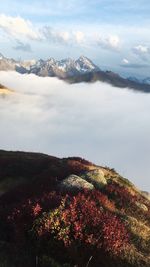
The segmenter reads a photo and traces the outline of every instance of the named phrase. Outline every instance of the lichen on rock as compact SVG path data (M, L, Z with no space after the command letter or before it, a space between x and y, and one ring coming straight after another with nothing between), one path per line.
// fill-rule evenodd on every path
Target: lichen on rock
M83 189L93 190L94 188L93 184L90 183L80 177L76 175L72 174L73 175L70 175L61 182L60 186L62 190L67 190L71 191L76 190L85 190Z
M82 178L86 180L86 181L91 183L98 189L102 188L107 185L107 181L105 177L104 172L100 169L99 168L97 169L86 172L80 176L82 177Z

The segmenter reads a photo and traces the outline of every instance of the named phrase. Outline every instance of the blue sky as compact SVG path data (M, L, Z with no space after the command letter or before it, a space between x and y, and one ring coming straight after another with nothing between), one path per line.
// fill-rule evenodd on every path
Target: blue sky
M150 2L147 0L89 0L57 0L53 1L47 0L32 0L32 2L28 0L6 0L1 4L0 17L0 39L1 47L0 52L9 57L26 59L33 58L45 58L54 57L59 59L69 57L77 58L82 54L92 59L96 63L103 68L108 68L130 75L148 76L150 69Z

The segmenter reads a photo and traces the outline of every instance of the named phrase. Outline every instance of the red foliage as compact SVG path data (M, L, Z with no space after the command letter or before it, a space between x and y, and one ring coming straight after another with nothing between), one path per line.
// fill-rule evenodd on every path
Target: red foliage
M54 191L49 193L45 194L39 198L36 198L28 199L25 201L20 203L16 206L10 211L8 216L7 219L8 224L10 225L12 230L11 235L11 239L12 239L20 243L21 242L25 239L28 232L32 228L33 222L38 216L42 214L42 212L47 211L50 209L53 209L59 206L61 201L61 196L57 193Z
M115 182L112 182L106 186L105 189L105 190L107 194L111 199L115 201L117 207L122 209L131 208L129 207L134 206L136 201L137 201L137 197L136 195L132 195L126 187L122 186Z
M110 254L115 255L120 253L124 245L128 244L128 234L125 226L118 217L108 210L104 209L103 205L107 199L104 195L97 191L81 193L73 197L67 196L64 200L61 206L53 212L43 218L36 230L40 237L46 235L53 234L55 238L62 241L66 247L74 247L82 249L86 247L92 248L101 252Z

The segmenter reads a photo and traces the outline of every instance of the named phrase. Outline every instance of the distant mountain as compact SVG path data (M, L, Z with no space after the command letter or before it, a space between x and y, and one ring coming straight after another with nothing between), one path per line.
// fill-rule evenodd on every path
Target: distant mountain
M35 266L46 267L72 267L76 266L103 267L150 267L150 202L148 198L129 181L121 176L113 169L96 165L84 159L77 157L62 158L62 159L38 153L14 152L9 152L0 150L0 260L1 266L10 267L31 267Z
M150 85L150 77L147 77L143 79L138 79L135 77L129 77L128 80L132 81L146 85Z
M130 88L139 91L146 92L150 93L150 78L144 79L146 80L141 81L134 77L130 77L126 79L111 71L103 71L89 59L84 56L79 57L76 61L70 58L61 60L55 60L54 58L50 58L46 60L41 59L37 60L15 61L17 60L7 58L0 54L0 70L14 70L22 74L26 73L29 74L33 73L34 74L45 77L47 76L52 77L57 77L64 80L69 83L90 82L100 81L111 84L116 87L126 88Z
M150 77L148 77L144 79L143 82L145 84L146 84L150 85Z
M131 76L127 78L128 80L139 83L143 82L139 79L135 77L134 77Z
M70 58L58 61L52 58L49 59L44 61L45 60L39 60L33 65L31 65L29 70L28 73L33 73L40 76L55 76L59 78L64 79L70 77L77 76L80 74L81 74L98 71L100 69L95 65L87 58L82 56L77 60L70 59Z
M5 70L3 71L11 70L15 70L16 67L18 63L14 59L10 59L5 57L0 53L0 70Z
M89 82L93 82L100 81L111 84L113 86L121 88L126 88L147 93L150 93L150 85L148 84L144 84L139 82L126 79L111 71L104 71L98 70L100 71L86 73L84 74L80 74L76 76L72 76L65 79L68 82L72 83Z
M64 78L70 77L75 75L88 73L91 72L95 72L99 70L99 67L94 64L91 60L83 56L76 60L70 59L70 58L62 60L59 61L52 58L46 60L42 60L42 59L35 61L37 60L16 61L12 59L9 59L0 54L0 70L15 70L21 73L33 73L40 76L56 76L63 79Z

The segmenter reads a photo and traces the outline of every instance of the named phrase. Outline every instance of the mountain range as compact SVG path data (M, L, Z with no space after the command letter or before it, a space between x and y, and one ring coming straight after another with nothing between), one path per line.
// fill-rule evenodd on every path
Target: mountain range
M92 61L87 58L83 56L76 60L70 59L71 58L61 60L59 61L52 58L46 60L42 60L42 59L35 61L37 60L16 61L17 60L7 58L0 54L0 70L15 70L23 74L24 73L32 73L41 76L46 76L53 77L55 76L59 78L63 79L79 75L80 74L95 72L99 71L99 67L95 65Z
M47 77L56 77L70 83L91 82L100 81L108 83L116 87L125 88L130 88L134 90L145 92L150 92L150 78L146 78L143 80L139 80L134 77L124 78L117 74L111 71L104 71L94 64L91 60L84 56L82 56L76 60L70 59L72 58L64 59L59 61L54 59L55 58L50 58L46 60L41 59L37 60L15 61L17 60L7 58L0 54L0 70L5 71L9 71L13 70L18 72L22 74L35 74L39 76Z
M141 191L127 179L118 174L115 170L108 167L99 166L79 157L59 158L39 153L15 152L0 150L0 260L1 266L10 267L34 267L86 267L149 267L150 259L150 205L149 194Z

